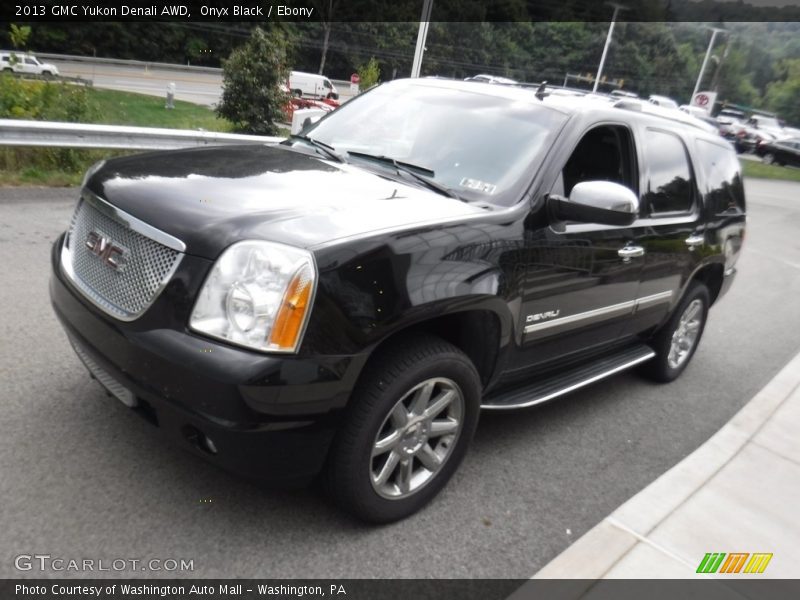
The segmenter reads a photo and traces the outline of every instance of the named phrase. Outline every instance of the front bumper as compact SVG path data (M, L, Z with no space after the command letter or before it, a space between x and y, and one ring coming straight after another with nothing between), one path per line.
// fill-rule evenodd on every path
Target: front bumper
M54 311L89 372L101 373L131 392L138 405L133 409L184 448L227 470L251 479L284 485L301 485L311 480L323 467L327 452L365 357L359 356L311 357L270 356L230 346L195 334L172 323L166 329L147 321L147 313L132 323L122 323L99 311L78 292L62 273L59 260L61 238L53 246L50 294ZM169 285L147 312L165 315L179 293L186 294L185 285L178 280L173 291ZM108 390L108 381L97 375Z

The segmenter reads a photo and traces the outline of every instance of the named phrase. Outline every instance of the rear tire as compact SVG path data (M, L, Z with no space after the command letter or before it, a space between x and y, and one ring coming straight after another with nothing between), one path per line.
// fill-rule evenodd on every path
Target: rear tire
M647 377L658 382L670 382L677 378L685 369L691 360L698 346L704 330L710 304L710 295L706 286L697 282L693 282L667 322L651 340L650 344L657 355L642 366L639 371Z
M301 90L299 89L294 89L296 90L292 90L292 95L297 98L301 98L303 94Z
M351 398L344 421L331 450L326 471L326 486L329 494L341 508L362 520L374 523L388 523L410 516L428 503L446 484L464 458L478 422L481 382L475 367L466 355L450 343L431 335L418 335L399 340L383 351L368 365Z

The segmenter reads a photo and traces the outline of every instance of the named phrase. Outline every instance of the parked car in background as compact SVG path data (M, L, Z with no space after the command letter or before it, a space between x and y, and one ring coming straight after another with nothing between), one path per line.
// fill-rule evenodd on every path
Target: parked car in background
M698 106L684 104L679 107L680 110L692 116L699 118L708 117L708 112L704 109Z
M335 99L339 99L339 94L337 89L327 77L321 75L292 71L290 77L288 86L291 94L296 97L310 97L316 99L322 99L326 98Z
M737 120L742 121L746 120L746 115L743 111L736 109L726 108L722 108L716 116L719 118L732 118Z
M512 79L503 77L486 74L480 74L472 77L466 78L465 81L473 81L480 82L497 84L512 85L517 83L517 81Z
M632 98L634 99L639 98L638 94L629 91L621 90L614 90L610 92L610 96L617 98Z
M775 141L776 136L766 131L755 128L748 124L744 124L739 127L733 140L734 145L738 153L751 153L755 152L759 144Z
M758 114L752 114L746 123L750 127L761 132L771 135L775 139L780 139L786 136L783 130L783 124L779 121L777 117Z
M744 128L745 124L742 117L720 113L716 118L719 127L720 133L723 137L732 141L736 139L738 132Z
M770 164L800 166L800 137L770 141L765 141L758 144L756 148L756 153L760 156L762 156L765 163Z
M670 98L665 96L655 95L649 95L648 101L653 104L666 108L674 109L678 109L679 107L678 103L674 100Z
M3 72L11 72L23 74L28 74L48 76L58 76L59 72L56 66L50 63L44 63L34 56L30 54L11 51L0 51L0 70Z

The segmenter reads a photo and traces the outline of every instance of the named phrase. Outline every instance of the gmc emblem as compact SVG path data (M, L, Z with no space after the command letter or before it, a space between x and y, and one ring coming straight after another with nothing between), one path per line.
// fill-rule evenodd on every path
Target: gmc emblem
M114 243L111 239L95 231L91 231L88 235L85 243L90 252L99 258L106 264L118 271L121 271L125 264L126 249Z

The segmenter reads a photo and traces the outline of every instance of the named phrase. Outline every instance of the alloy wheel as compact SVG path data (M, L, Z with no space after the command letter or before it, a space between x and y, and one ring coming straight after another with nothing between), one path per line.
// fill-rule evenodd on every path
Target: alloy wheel
M414 387L397 402L386 417L374 440L370 464L370 480L375 491L381 496L388 499L401 499L415 494L435 477L452 453L463 425L465 405L464 397L458 385L452 380L445 378L432 378L424 381Z
M680 318L678 325L673 333L667 361L670 368L675 369L679 367L688 359L698 340L703 317L703 302L699 299L694 299L686 308Z

